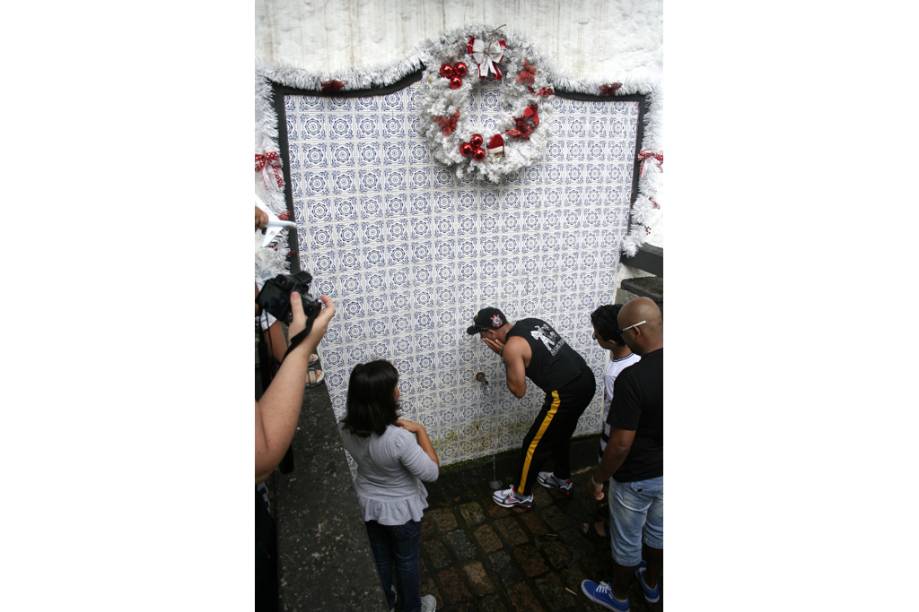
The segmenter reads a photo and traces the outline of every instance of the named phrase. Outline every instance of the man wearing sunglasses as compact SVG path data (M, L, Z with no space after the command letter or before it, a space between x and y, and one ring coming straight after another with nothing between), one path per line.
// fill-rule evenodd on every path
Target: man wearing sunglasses
M659 601L663 551L663 349L661 310L653 300L643 297L631 300L622 307L617 318L621 336L633 352L642 356L639 362L623 370L614 383L614 392L608 420L611 432L602 460L592 474L591 481L595 498L602 494L603 485L608 479L613 567L613 584L583 580L581 587L587 598L609 609L624 612L629 610L628 593L633 575L637 578L646 601L652 603Z

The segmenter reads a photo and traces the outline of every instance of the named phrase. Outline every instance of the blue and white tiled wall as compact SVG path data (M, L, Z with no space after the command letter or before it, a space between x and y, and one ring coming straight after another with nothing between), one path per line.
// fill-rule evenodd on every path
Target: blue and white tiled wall
M600 381L607 354L592 340L589 313L599 304L612 302L621 239L626 234L638 116L638 102L553 100L557 112L548 122L553 132L544 159L500 186L459 178L431 158L420 134L416 84L389 95L354 98L287 96L285 100L293 198L299 238L301 267L314 274L314 291L335 296L339 311L320 349L335 415L343 416L349 372L355 364L378 358L390 359L399 370L405 415L426 424L444 465L518 447L540 406L543 393L531 383L525 399L519 401L507 391L499 358L465 330L476 310L489 304L501 308L511 320L533 315L548 320L586 358ZM601 391L580 420L578 434L600 430ZM487 91L478 110L489 123ZM489 385L474 381L477 372L485 373Z

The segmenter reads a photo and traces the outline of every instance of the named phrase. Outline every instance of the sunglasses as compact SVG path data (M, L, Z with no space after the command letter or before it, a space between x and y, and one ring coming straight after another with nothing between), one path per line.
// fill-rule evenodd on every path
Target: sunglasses
M636 323L620 329L620 334L630 329L635 328L639 326L647 323L646 319Z

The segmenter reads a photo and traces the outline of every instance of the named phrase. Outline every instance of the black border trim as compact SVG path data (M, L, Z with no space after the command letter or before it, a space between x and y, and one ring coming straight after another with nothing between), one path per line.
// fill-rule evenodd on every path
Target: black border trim
M347 98L386 95L403 89L421 80L424 71L424 66L390 85L368 89L337 91L319 91L302 89L281 84L271 81L273 101L278 120L278 144L282 159L282 166L285 182L285 200L290 218L294 218L289 158L289 145L286 126L286 114L284 106L284 97L288 95ZM603 102L634 101L639 103L632 185L630 199L630 211L637 198L640 168L638 156L643 141L645 119L650 103L648 95L636 94L605 96L562 90L555 88L555 95L564 99ZM296 231L288 231L288 238L291 255L291 271L295 272L300 270L298 237ZM632 230L631 213L628 219L626 234Z

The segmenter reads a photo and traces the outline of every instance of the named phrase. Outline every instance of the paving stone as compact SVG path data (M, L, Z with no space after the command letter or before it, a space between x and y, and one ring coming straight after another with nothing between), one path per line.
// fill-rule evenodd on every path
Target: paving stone
M533 488L532 493L534 496L534 506L537 508L544 508L554 503L554 499L549 490L537 484Z
M493 524L495 529L498 533L506 542L512 546L527 542L529 538L524 530L520 526L514 516L497 519Z
M430 561L432 569L439 570L449 565L452 561L446 547L442 541L438 540L433 540L424 543L424 549Z
M441 608L444 602L443 598L440 594L433 576L430 576L422 579L420 587L420 593L422 596L430 594L434 596L437 600L437 607Z
M556 506L552 505L542 509L539 513L544 521L556 532L560 531L571 525L571 520Z
M457 529L446 534L444 538L458 560L462 562L471 560L476 557L476 551L465 531Z
M508 516L512 514L510 509L499 506L489 499L485 509L485 513L488 517L493 518L498 518Z
M478 561L474 561L463 566L463 570L466 575L472 591L475 595L481 596L495 592L495 584L488 575L482 563Z
M492 570L506 586L524 579L523 575L519 568L507 551L502 550L489 555L488 560Z
M529 512L518 517L521 523L523 523L530 533L537 536L547 533L548 527L546 524L538 514L534 512Z
M461 571L458 568L452 567L440 571L437 576L437 582L440 592L443 596L444 600L444 606L457 604L461 602L472 600L472 595L466 585Z
M597 579L587 575L577 564L573 564L559 573L563 586L568 587L576 593L581 594L580 587L581 582L586 579Z
M604 550L608 556L610 553L609 542L595 544L573 527L569 527L558 531L559 540L565 543L578 559L584 556L593 556L597 554L603 554Z
M474 526L480 524L485 520L485 516L480 504L473 501L459 506L459 510L462 517L468 526Z
M582 601L579 601L577 591L573 594L565 590L561 580L556 574L549 574L534 580L535 586L550 610L562 610L586 603L586 598L581 593Z
M457 528L457 522L451 507L448 507L431 510L428 512L432 521L437 527L440 532L444 533Z
M538 547L553 568L557 570L565 568L571 563L573 556L570 550L566 547L564 543L557 540L549 540L538 543Z
M548 569L544 561L537 548L532 544L527 543L516 547L512 549L512 555L519 565L526 576L531 577L545 573Z
M545 610L531 590L525 582L521 582L510 587L509 594L513 608L520 612L540 612Z
M429 518L426 520L422 520L421 525L421 531L422 541L427 541L433 538L437 537L437 527L435 522ZM432 511L428 510L428 515L429 517Z
M484 524L477 528L473 533L475 539L483 550L487 553L493 552L502 548L503 548L503 545L492 527L488 524Z
M586 557L579 559L578 563L588 579L596 581L609 581L612 577L612 564L610 554L605 557Z
M498 594L492 594L483 598L479 601L478 610L481 612L507 612L508 610Z

